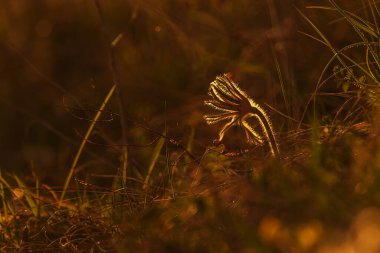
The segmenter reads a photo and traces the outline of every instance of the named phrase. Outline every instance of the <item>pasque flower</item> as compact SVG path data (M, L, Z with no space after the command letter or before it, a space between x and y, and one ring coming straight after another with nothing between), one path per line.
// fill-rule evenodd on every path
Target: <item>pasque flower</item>
M224 122L223 126L219 132L219 137L217 141L219 143L222 141L227 131L235 125L240 125L244 130L248 143L258 145L264 145L266 141L273 156L279 156L279 149L272 126L269 118L265 111L244 92L231 78L230 74L224 74L217 77L210 85L208 95L212 98L203 102L214 109L217 113L204 115L205 120L209 124ZM257 132L253 126L246 120L251 118L256 119L262 129L261 133Z

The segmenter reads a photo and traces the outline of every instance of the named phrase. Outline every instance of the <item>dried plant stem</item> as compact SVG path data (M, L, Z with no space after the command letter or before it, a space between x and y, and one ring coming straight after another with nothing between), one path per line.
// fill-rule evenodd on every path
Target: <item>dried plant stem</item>
M121 139L123 145L121 149L121 160L122 182L123 188L126 188L127 176L128 154L127 142L126 123L124 109L124 105L123 101L124 101L121 90L118 75L116 64L114 49L122 38L122 34L118 34L115 39L113 39L111 43L107 43L109 66L112 76L112 80L116 88L117 98L120 115L121 135ZM107 40L105 26L105 20L104 16L99 0L94 0L96 8L102 24L103 28L103 33Z

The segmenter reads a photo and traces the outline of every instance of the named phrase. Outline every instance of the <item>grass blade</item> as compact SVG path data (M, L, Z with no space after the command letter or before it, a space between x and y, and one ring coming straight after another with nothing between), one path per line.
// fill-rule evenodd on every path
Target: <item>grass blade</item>
M353 20L354 19L349 16L348 16L347 12L340 8L340 6L336 4L336 2L332 0L329 0L329 1L336 9L351 25L357 34L359 35L363 42L367 42L368 44L368 40L367 39L361 31L360 28L362 26L358 26L357 22ZM369 49L378 67L380 68L380 60L378 56L371 46Z
M102 113L105 107L115 91L116 85L113 85L111 89L109 91L106 97L102 103L100 107L90 125L84 137L76 154L72 164L68 175L65 182L62 193L60 197L60 203L64 199L66 192L79 160L85 145L86 144L88 139L94 128L94 127Z
M34 200L33 201L32 195L30 191L24 183L15 175L12 177L14 177L19 187L24 191L26 200L32 212L35 217L38 217L39 211L38 212L38 207Z
M8 220L7 203L6 204L5 191L4 186L2 180L0 180L0 195L2 202L4 218L6 220ZM1 171L0 169L0 178L2 178Z
M149 183L150 177L155 166L162 149L165 142L165 138L161 137L155 147L153 151L153 155L152 158L148 171L147 175L144 181L143 188L143 189L147 189Z

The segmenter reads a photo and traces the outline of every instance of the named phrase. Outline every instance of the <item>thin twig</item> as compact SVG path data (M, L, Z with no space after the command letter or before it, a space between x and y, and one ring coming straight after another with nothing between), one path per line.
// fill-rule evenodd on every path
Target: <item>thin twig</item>
M106 44L108 53L108 57L109 67L111 71L113 84L116 86L116 91L120 115L121 133L122 134L121 138L123 144L127 144L127 138L125 116L123 98L121 90L115 58L115 54L114 50L117 43L108 43L109 39L106 32L105 20L104 16L99 0L94 0L98 14L100 18L104 37L107 42ZM123 187L126 187L127 175L127 168L128 150L126 146L122 147L121 163L123 178ZM117 36L118 40L110 40L113 41L120 41L120 34Z

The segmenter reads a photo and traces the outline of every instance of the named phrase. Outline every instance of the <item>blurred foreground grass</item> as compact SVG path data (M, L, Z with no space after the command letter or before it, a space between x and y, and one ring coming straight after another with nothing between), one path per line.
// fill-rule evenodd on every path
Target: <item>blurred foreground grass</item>
M132 1L39 1L4 1L0 16L1 46L0 68L2 74L0 92L1 111L0 249L5 252L328 252L378 252L380 248L380 172L379 101L380 62L378 51L380 10L376 1L319 1L314 4L301 1L182 1ZM202 119L205 109L201 105L205 98L208 85L217 75L229 70L253 98L265 107L271 117L280 145L281 159L272 159L266 147L247 146L239 128L230 131L223 145L213 146L212 141L217 135L216 128L206 126ZM244 148L247 152L238 154Z

